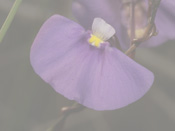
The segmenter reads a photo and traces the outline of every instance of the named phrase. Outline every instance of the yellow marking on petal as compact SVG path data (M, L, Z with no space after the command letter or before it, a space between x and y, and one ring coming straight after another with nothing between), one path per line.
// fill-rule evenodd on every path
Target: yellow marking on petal
M94 35L91 34L91 38L89 39L89 43L91 43L91 45L98 47L100 47L100 44L104 42L99 38Z

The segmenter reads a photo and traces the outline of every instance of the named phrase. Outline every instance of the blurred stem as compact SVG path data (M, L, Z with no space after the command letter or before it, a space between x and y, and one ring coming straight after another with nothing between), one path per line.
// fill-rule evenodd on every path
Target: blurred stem
M0 43L1 43L3 39L6 34L7 31L11 24L18 9L20 4L21 4L22 0L16 0L13 5L5 21L0 30Z
M130 38L130 47L132 47L133 43L134 38L135 40L135 2L136 1L132 0L130 4L130 31L131 29L130 33L131 31L130 35L131 33ZM130 57L130 58L134 59L135 57L136 50L134 49L131 54Z
M47 131L58 131L59 128L59 131L62 131L65 124L65 123L67 116L67 115L64 116L60 116L58 120L56 120L54 124L49 128L48 127Z
M129 54L132 54L134 52L138 45L139 45L146 40L147 40L153 36L157 34L156 31L156 26L154 22L156 17L157 11L159 7L161 0L149 0L149 10L150 10L152 11L148 13L152 16L150 16L146 30L142 38L138 39L134 39L132 42L131 47L124 53L129 56L131 55Z
M67 117L72 114L77 113L84 110L86 108L80 104L76 103L75 103L71 106L67 107L63 107L61 110L60 114L58 118L51 127L46 130L49 131L59 131L57 130L61 131L63 130Z
M132 0L130 4L130 28L131 32L130 39L130 45L131 47L133 43L132 42L135 37L135 2Z
M135 49L138 47L134 44L132 44L132 46L124 53L128 56L131 56L129 55L133 52L135 52Z

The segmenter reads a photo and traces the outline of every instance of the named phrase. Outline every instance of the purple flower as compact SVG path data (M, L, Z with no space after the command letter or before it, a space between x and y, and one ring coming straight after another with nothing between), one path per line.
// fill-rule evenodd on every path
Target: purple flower
M121 46L126 50L129 46L129 34L130 32L128 27L129 25L129 13L130 11L128 2L132 0L75 0L73 4L73 13L80 23L82 25L87 29L89 29L91 25L94 18L96 17L100 17L102 18L109 23L116 29L118 38L121 43ZM158 35L145 42L140 45L143 47L150 47L159 45L169 40L171 40L175 39L175 11L174 13L175 4L174 0L162 0L160 7L158 10L155 23L157 27L158 33ZM136 37L140 37L143 33L145 28L145 26L147 19L148 8L147 4L148 0L137 0L135 7L135 11L136 33Z
M42 79L48 83L59 93L63 95L70 100L74 100L83 105L96 110L111 110L123 107L139 99L148 91L151 86L153 82L154 77L152 73L148 70L134 61L117 49L110 46L110 45L106 40L110 38L115 32L113 28L100 18L96 18L92 26L92 31L85 31L85 29L78 24L60 15L55 15L50 18L44 23L35 39L33 44L31 48L31 56L30 54L31 63L35 71Z

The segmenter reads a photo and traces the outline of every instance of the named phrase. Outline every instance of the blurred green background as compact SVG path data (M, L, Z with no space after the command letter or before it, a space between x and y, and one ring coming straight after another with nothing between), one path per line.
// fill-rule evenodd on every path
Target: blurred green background
M74 19L71 13L71 0L24 0L21 5L10 28L9 29L3 41L0 45L0 131L45 131L58 117L61 107L65 106L69 106L73 103L54 91L50 86L40 79L34 72L30 64L29 56L32 43L43 22L49 17L54 14L60 14L70 18ZM156 48L138 49L136 59L138 62L154 72L155 76L155 81L153 86L149 92L140 100L122 109L111 111L100 111L100 112L87 109L79 113L71 115L67 120L65 126L64 131L175 131L175 50L175 41L170 41ZM0 0L0 26L2 25L8 13L14 2L14 0Z

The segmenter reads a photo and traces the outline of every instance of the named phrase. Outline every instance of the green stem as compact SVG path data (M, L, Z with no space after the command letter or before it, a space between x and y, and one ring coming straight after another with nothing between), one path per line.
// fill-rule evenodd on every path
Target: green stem
M13 5L5 21L0 30L0 43L1 43L7 31L11 24L18 9L20 4L21 4L22 0L16 0Z

